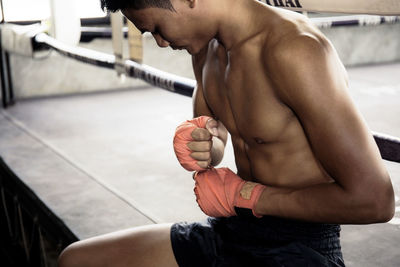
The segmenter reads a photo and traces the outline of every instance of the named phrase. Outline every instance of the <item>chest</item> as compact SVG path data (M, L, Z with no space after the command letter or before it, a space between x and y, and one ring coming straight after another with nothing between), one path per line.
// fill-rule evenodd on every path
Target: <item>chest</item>
M213 46L208 52L204 66L202 80L205 99L216 117L222 121L233 137L237 136L243 139L247 144L256 143L258 144L263 143L273 142L282 137L282 133L287 127L289 122L293 115L289 108L281 102L275 89L268 78L268 74L263 66L260 51L241 51L234 54L227 54L223 48L219 46Z

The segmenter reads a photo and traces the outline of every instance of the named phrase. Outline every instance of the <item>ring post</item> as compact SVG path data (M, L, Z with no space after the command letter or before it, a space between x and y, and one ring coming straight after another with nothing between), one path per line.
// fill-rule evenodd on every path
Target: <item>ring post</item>
M4 62L3 58L4 54L2 47L2 43L1 32L2 30L0 26L0 71L1 89L1 93L3 109L7 107L7 84L7 77L5 71L6 68Z
M1 89L1 93L3 108L7 108L8 105L14 103L14 97L12 80L10 62L9 57L9 53L3 49L1 32L2 32L1 26L5 24L5 14L4 9L3 2L4 1L0 0L0 4L1 12L2 17L0 23L0 69Z
M125 74L123 54L123 37L124 39L122 28L123 30L123 18L120 12L115 12L117 13L111 13L110 15L112 31L112 41L113 49L115 57L115 63L114 67L117 72L118 76L120 76L120 77Z
M67 1L63 0L50 0L50 8L51 12L50 23L50 30L51 36L60 41L67 44L72 45L78 45L80 39L81 33L81 22L78 12L77 14L76 1L72 0Z
M141 32L136 28L132 22L128 20L128 34L129 54L129 58L134 61L140 63L144 62L143 61L143 53L142 36Z

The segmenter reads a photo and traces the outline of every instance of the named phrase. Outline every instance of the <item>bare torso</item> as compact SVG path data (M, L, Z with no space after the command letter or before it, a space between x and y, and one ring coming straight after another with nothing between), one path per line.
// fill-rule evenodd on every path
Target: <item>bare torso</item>
M274 46L280 39L301 34L309 34L319 38L323 38L319 32L305 22L300 22L303 18L297 14L285 13L285 19L278 13L287 11L277 11L274 21L279 24L279 32L272 31L268 33L261 31L227 53L224 47L215 39L211 41L201 60L203 95L214 116L224 124L231 136L239 176L244 179L258 182L269 185L288 187L305 187L310 185L330 182L330 178L314 155L306 135L300 122L292 110L281 100L280 95L273 86L262 58L265 58L264 53Z

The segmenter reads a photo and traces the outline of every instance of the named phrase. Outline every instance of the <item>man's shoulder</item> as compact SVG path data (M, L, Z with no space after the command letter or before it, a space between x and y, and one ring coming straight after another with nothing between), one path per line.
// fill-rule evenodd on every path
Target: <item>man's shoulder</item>
M266 21L270 28L271 29L265 32L264 51L267 56L279 56L279 57L293 53L299 49L313 49L326 45L329 43L321 31L313 25L310 19L303 15L298 13L286 10L275 10L275 14L270 21Z
M288 94L287 90L296 88L293 83L298 80L294 77L302 77L302 80L310 78L309 75L315 75L322 68L328 66L327 62L332 62L337 60L334 48L326 37L315 27L311 23L307 18L297 18L283 19L283 25L281 30L277 29L266 43L263 49L261 60L269 79L275 84L275 90L282 92L284 94Z
M207 54L210 48L214 43L215 39L211 39L208 44L203 47L197 54L192 55L192 59L193 63L194 66L203 65L205 60L207 56Z
M202 74L202 70L206 62L207 56L208 56L210 52L214 53L218 50L219 50L221 45L219 43L216 39L211 39L208 44L203 47L199 52L193 55L192 56L192 64L194 73L198 82L201 81Z
M208 47L207 45L201 49L197 54L192 55L192 64L195 76L197 78L201 77L201 70L203 66L206 59Z
M286 67L289 64L301 65L314 62L322 59L329 55L333 51L332 46L327 38L321 33L312 29L294 24L290 29L288 29L283 33L275 35L273 41L265 44L263 56L263 62L268 69L277 69Z
M198 68L204 66L207 56L210 55L219 57L227 55L226 54L226 52L222 45L219 43L217 39L211 39L208 44L204 47L196 54L192 56L193 68Z

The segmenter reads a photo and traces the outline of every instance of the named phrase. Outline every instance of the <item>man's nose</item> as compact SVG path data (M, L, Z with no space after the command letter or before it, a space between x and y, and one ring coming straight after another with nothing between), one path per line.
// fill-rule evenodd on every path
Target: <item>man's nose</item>
M170 43L162 38L159 34L155 33L154 35L153 33L153 36L155 39L159 47L167 47L171 44Z

